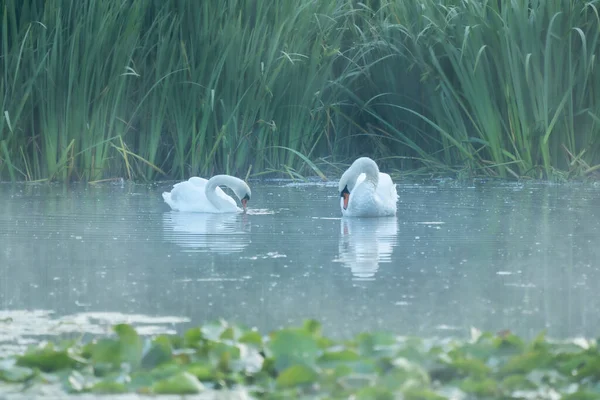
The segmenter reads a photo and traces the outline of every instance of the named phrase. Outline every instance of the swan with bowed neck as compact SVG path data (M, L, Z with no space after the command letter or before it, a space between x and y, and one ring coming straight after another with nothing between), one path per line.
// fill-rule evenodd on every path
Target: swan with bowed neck
M244 211L246 211L247 203L250 199L251 195L251 191L248 185L242 179L227 175L216 175L208 180L200 177L193 177L188 180L175 184L171 192L165 192L162 194L164 200L174 211L210 213L233 213L242 211L237 205L236 201L219 187L221 185L229 187L241 201Z
M367 157L361 157L356 160L343 174L339 182L339 190L341 198L340 203L341 211L343 216L354 217L379 217L392 216L396 215L398 195L397 196L396 186L388 174L380 172L376 162Z

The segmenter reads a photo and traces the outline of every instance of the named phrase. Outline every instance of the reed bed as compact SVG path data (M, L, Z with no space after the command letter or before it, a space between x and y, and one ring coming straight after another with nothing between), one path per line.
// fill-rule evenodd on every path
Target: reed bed
M127 0L123 1L63 0L0 1L2 23L0 30L0 180L97 180L116 177L139 180L176 179L219 173L246 175L283 174L294 177L317 173L326 178L316 165L341 163L366 154L380 160L383 168L458 174L462 176L485 175L504 177L561 178L593 176L600 161L600 120L597 57L600 30L599 1L535 0L506 2L478 0L333 1L305 0L267 4L256 0L226 0L219 2Z
M387 155L392 156L408 151L423 157L422 153L434 156L436 161L459 172L506 177L560 178L590 175L598 169L600 137L599 127L600 105L597 60L600 27L597 1L584 2L564 0L519 0L508 2L492 0L464 0L460 1L420 0L416 1L379 1L371 16L369 34L363 41L363 54L376 69L371 75L376 80L360 103L385 131L399 140L397 146L387 146Z

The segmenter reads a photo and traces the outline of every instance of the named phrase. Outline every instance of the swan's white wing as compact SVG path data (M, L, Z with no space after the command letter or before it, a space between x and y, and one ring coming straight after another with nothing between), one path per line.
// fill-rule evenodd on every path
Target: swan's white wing
M171 192L162 194L165 201L172 209L187 212L214 212L214 206L210 203L206 197L202 180L206 181L205 179L199 178L191 180L185 181L175 184Z
M201 203L199 204L207 203L207 201L203 187L197 185L193 182L185 181L175 186L171 193L171 196L173 200L183 205L190 205L194 203Z
M384 203L391 206L396 207L396 203L398 199L398 195L397 193L396 186L393 182L390 176L386 173L379 173L379 180L376 192Z
M200 188L204 189L208 181L207 179L199 177L192 177L186 182L188 182Z
M204 186L206 185L207 179L197 177L193 177L188 180L180 182L173 185L173 190L169 193L162 193L166 201L165 195L168 195L169 199L174 202L194 200L198 195L198 189L204 194Z

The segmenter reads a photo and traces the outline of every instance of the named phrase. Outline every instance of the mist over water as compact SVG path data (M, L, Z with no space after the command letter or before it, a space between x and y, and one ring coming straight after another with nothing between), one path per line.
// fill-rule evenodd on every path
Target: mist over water
M471 327L495 331L506 329L531 337L545 329L551 337L594 336L600 329L600 298L596 295L600 287L600 188L589 185L505 184L458 185L441 182L426 184L398 183L398 215L394 218L362 219L341 218L337 188L335 184L297 184L285 181L251 182L253 196L247 214L215 215L172 212L159 195L171 184L42 185L0 184L0 308L5 314L20 310L52 319L120 315L123 319L164 318L157 320L175 330L221 318L267 331L313 318L322 321L327 335L345 337L365 330L391 330L402 335L465 336Z

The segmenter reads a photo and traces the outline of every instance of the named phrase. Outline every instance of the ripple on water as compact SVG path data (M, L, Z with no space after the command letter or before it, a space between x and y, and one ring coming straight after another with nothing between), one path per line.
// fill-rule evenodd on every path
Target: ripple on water
M228 254L243 251L251 242L249 234L251 227L246 215L234 213L219 214L203 213L186 213L175 211L163 213L164 238L169 242L175 243L187 252L212 252L222 254Z
M246 213L248 214L246 215L271 215L276 214L276 211L269 209L252 208L248 208Z
M600 330L600 297L596 296L600 273L600 224L600 186L581 184L560 185L523 182L518 184L474 180L465 184L444 180L416 184L404 180L399 183L398 216L392 220L341 219L336 182L293 182L282 180L268 183L254 182L251 206L246 214L208 215L172 212L160 197L164 183L153 185L0 185L0 310L53 309L52 321L86 310L110 311L140 315L185 315L195 324L221 317L265 330L317 317L333 337L369 330L389 329L407 334L438 335L440 326L460 327L447 335L460 334L473 326L486 330L512 329L526 335L545 329L554 337L593 335Z

